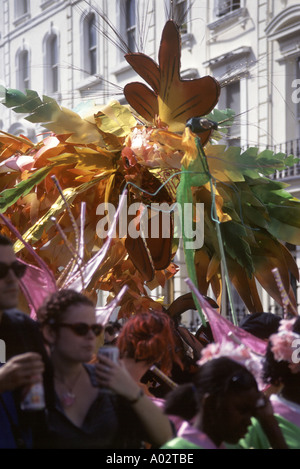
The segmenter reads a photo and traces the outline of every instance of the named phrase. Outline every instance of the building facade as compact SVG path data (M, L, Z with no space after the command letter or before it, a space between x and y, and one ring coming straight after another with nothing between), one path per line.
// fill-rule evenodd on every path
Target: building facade
M268 148L300 156L300 3L292 0L172 0L0 0L0 82L3 86L23 90L32 89L43 95L54 97L60 105L76 110L79 105L90 98L100 105L114 98L125 104L122 89L127 82L136 80L137 76L125 60L124 55L128 50L144 52L156 61L162 30L167 19L173 18L180 24L182 43L181 76L186 79L200 77L208 74L218 78L222 87L219 109L230 108L236 112L236 118L228 136L228 143L242 147L257 146L262 150ZM36 140L43 130L26 121L23 116L11 112L2 105L0 115L0 129L15 134L22 134ZM156 291L157 296L165 294L168 303L187 290L184 280L185 276L183 259L180 255L177 261L181 266L181 275L174 278L166 291ZM290 184L289 191L300 199L300 164L282 173L275 174L274 177ZM262 292L265 311L280 312L280 308ZM245 311L236 296L236 306L239 315L244 315ZM184 320L192 327L197 318L192 314ZM291 247L300 266L300 248ZM300 304L300 288L296 293Z

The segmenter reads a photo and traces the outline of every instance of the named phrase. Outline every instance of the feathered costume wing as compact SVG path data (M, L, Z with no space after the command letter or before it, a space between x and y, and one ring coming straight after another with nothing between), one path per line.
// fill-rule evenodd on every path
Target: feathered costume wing
M277 268L292 305L296 304L290 282L290 273L299 281L299 273L294 259L283 243L300 244L300 201L288 193L285 185L268 177L273 173L295 163L294 157L266 150L260 153L254 147L242 152L240 148L217 145L214 139L219 137L224 122L230 123L233 117L231 112L214 110L220 94L219 83L210 76L184 81L180 76L180 33L174 21L167 21L162 34L158 64L143 53L126 54L126 60L148 85L137 82L127 84L123 92L130 106L123 106L114 100L101 108L91 107L90 115L83 117L73 111L59 106L55 100L46 96L40 97L35 91L27 90L26 94L10 89L5 90L5 105L19 113L26 113L28 121L41 124L51 133L41 141L34 143L22 136L0 133L0 212L5 215L1 231L11 235L7 221L21 232L23 238L46 264L56 280L57 288L74 285L88 293L94 293L99 289L110 292L108 302L117 297L126 284L127 289L121 299L119 317L130 315L146 309L162 310L162 304L150 298L147 287L163 286L179 270L173 261L179 243L172 208L176 202L181 208L186 204L204 204L203 218L199 220L195 211L189 221L204 225L204 242L194 249L188 248L188 239L182 218L182 234L189 276L203 295L211 286L219 306L224 282L221 271L222 262L226 261L229 277L250 312L262 311L262 307L257 288L257 282L281 305L282 299L271 270ZM121 231L117 209L121 197L126 197L128 204L136 203L137 211L128 216L128 225L133 222L136 230L148 230L148 236L135 238L128 229L125 235ZM169 207L168 236L151 232L151 220L156 217L158 227L164 210L152 211L152 204L164 204ZM30 253L17 238L14 248L23 261L31 262ZM116 207L105 214L98 207ZM85 216L81 217L83 201L85 205ZM114 222L114 233L107 228ZM217 228L221 235L221 246Z

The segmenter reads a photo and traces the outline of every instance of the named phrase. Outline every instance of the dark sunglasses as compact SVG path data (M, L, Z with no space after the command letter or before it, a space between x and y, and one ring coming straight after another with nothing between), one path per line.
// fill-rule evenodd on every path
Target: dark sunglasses
M10 264L5 264L7 263L0 262L0 279L2 279L6 277L10 269L14 272L15 276L19 279L23 277L26 271L27 267L27 265L22 263L18 261L15 261Z
M61 327L66 327L72 330L75 334L79 336L86 336L91 329L95 336L99 336L103 330L103 326L99 324L87 325L89 324L83 323L76 323L72 324L64 323L60 323L56 326Z

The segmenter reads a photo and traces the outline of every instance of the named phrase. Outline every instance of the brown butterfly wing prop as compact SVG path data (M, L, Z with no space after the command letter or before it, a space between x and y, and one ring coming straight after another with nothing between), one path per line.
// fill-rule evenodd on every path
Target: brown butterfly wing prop
M170 235L166 237L163 236L163 230L166 225L165 220L162 220L163 215L161 212L157 212L154 216L155 217L154 224L158 229L156 233L151 232L151 228L153 227L153 215L150 214L150 209L148 209L148 235L145 239L141 236L134 238L128 233L125 242L125 246L129 256L134 265L143 277L144 281L148 282L152 281L155 275L155 270L162 270L167 268L170 264L172 256L172 246L173 220L171 216L169 218L167 230L170 230Z
M162 121L168 123L170 131L179 132L183 130L183 125L191 116L202 116L207 114L214 108L218 101L220 93L220 85L213 77L207 76L201 78L189 80L182 80L180 77L180 60L181 56L180 35L178 28L173 21L168 21L164 28L159 52L160 82L160 88L158 96L159 108L159 115Z
M125 246L129 256L132 262L136 268L141 274L144 281L148 282L153 280L155 273L155 269L153 263L151 254L144 239L140 236L136 239L128 235L125 241Z
M137 192L133 189L135 194L131 201L139 201L141 205L139 213L128 217L128 226L135 222L136 228L133 233L139 232L139 236L133 236L129 229L128 231L125 246L131 260L146 282L151 281L155 275L155 270L161 270L165 269L170 265L173 254L172 251L173 227L173 214L168 210L173 201L166 187L162 186L161 181L157 178L147 169L138 164L131 163L127 157L127 163L124 167L129 177L132 172L139 175L139 183L140 187L147 187L147 192L143 193ZM156 203L156 207L151 204ZM157 206L164 203L165 205ZM141 222L143 216L143 224Z
M151 87L156 95L159 93L160 83L160 69L156 62L146 55L142 53L132 53L125 55L127 61L131 66Z
M156 115L160 122L173 132L182 132L188 119L195 116L203 116L207 114L214 108L218 101L220 93L220 85L213 77L207 76L201 78L186 80L180 79L180 67L181 49L179 29L174 22L170 20L166 24L163 30L159 53L159 66L144 54L135 53L126 55L125 58L139 75L152 87L153 91L149 90L146 85L140 86L136 83L131 83L125 86L124 93L128 102L140 115L148 120L152 113L152 122ZM206 143L212 131L207 131L200 135L202 144ZM153 106L153 111L149 113L149 106ZM141 99L140 93L145 94ZM156 100L157 105L153 104Z
M173 224L173 214L168 210L174 201L165 186L163 186L160 180L156 177L147 169L143 167L142 174L142 187L147 187L148 193L153 194L153 196L144 194L143 202L148 205L148 222L146 243L150 253L152 261L156 270L162 270L167 268L171 262L172 254ZM165 204L165 207L162 205L157 209L153 204Z
M124 89L124 93L129 104L134 108L137 113L145 119L150 122L154 122L156 117L158 114L158 105L157 98L151 90L145 85L137 82L132 82L134 83L127 84Z
M156 270L162 270L167 268L171 262L172 254L172 243L171 241L173 237L173 214L160 211L158 212L149 214L148 223L149 235L146 241L147 246L150 252L152 260ZM153 232L153 226L155 232Z

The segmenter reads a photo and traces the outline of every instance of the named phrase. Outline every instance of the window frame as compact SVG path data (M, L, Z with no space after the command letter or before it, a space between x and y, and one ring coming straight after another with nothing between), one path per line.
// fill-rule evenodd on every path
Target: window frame
M49 91L51 91L51 93L55 93L59 92L59 56L58 37L55 33L49 38L49 42L48 46L49 46L48 54L49 52L50 62L51 77ZM54 57L56 55L56 62L54 59L53 54L53 50L54 52ZM55 47L55 51L54 50Z
M224 109L229 108L233 110L236 114L238 120L239 118L239 116L242 111L242 105L241 103L242 99L241 80L237 78L231 81L230 83L223 87L222 95L219 100L218 105L218 109ZM234 122L232 126L229 128L225 138L224 139L227 145L240 147L242 140L242 130L240 120ZM233 109L232 105L230 105L229 100L228 88L232 87L238 85L239 87L238 93L239 101L239 110Z
M277 117L277 113L274 107L271 115L272 125L272 133L276 134L279 130L283 134L281 143L285 143L300 139L300 119L297 119L298 109L298 103L293 102L294 93L298 96L297 89L293 86L293 82L298 76L298 71L296 67L298 66L299 51L298 42L299 34L300 4L295 4L281 10L270 22L265 30L266 37L270 44L275 43L275 47L271 46L273 51L274 74L273 79L277 89L283 89L285 93L285 104L288 103L288 109L293 109L293 113L289 112L285 112L285 118L283 123ZM280 70L281 66L284 72ZM273 99L272 95L269 99Z
M99 44L99 36L97 33L97 18L94 11L88 10L82 15L81 24L81 35L82 39L81 54L81 59L82 77L84 80L94 76L99 73L99 60L98 56ZM91 45L90 40L90 26L92 22L95 29L95 44ZM93 63L91 59L93 53L96 60Z
M88 18L87 21L87 47L88 57L89 75L94 76L97 72L97 51L98 47L97 40L96 17L94 13L91 13ZM94 35L94 40L92 43L92 39ZM92 31L93 29L94 27L94 32Z
M25 94L26 93L26 89L30 89L30 57L29 50L26 48L22 48L24 49L18 51L17 54L17 81L16 79L18 89ZM24 66L25 62L24 58L26 58L26 67ZM27 73L25 75L25 71L26 69Z
M215 0L215 17L217 18L221 18L233 12L242 8L242 0ZM222 8L222 4L224 4L224 5ZM228 4L226 6L225 3L226 3Z
M25 6L24 10L23 12L23 7L21 11L20 4L21 6L20 0L15 0L14 5L15 6L14 11L15 15L14 13L15 20L17 20L24 17L30 13L30 7L29 0L22 0L22 7Z
M51 29L44 37L43 43L44 59L44 65L46 73L44 75L44 93L51 96L55 96L55 98L59 99L60 87L60 78L59 61L60 59L59 54L60 46L59 44L60 38L58 29L52 26ZM53 46L57 47L56 48L56 62L53 56L54 51Z
M128 48L131 52L136 52L137 46L137 39L136 35L137 31L137 4L136 0L126 0L124 4L125 10L125 16L124 14L125 22L125 29L126 41ZM128 24L130 19L128 13L133 10L134 12L134 24L130 22L130 24ZM130 7L128 10L128 5L130 3ZM133 4L133 9L132 6L132 2Z

